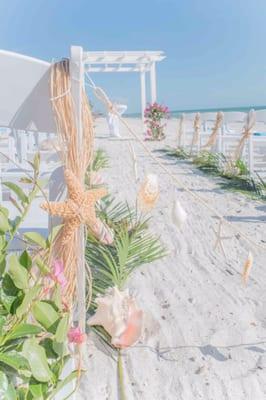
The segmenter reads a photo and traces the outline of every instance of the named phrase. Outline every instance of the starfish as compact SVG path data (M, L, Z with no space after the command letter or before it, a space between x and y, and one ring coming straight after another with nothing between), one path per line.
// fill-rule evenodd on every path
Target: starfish
M218 229L217 233L214 228L212 228L216 236L216 242L215 240L214 250L216 250L218 246L219 245L222 252L226 260L226 255L223 243L222 241L227 239L231 239L231 237L227 236L222 236L222 226L223 222L221 218L220 220Z
M49 202L41 204L41 208L48 212L53 216L58 216L64 219L64 224L62 238L62 243L67 243L73 236L78 227L82 224L86 225L95 233L96 233L101 222L96 216L95 205L98 200L107 195L107 191L106 188L99 188L85 191L76 176L67 168L65 171L65 180L68 191L68 198L63 202Z

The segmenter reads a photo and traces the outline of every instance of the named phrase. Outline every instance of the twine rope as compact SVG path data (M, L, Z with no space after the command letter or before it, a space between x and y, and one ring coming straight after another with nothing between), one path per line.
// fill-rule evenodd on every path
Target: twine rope
M239 159L242 155L245 143L250 137L252 135L254 126L255 126L256 121L255 112L254 110L251 110L248 115L248 117L246 123L244 127L244 130L241 137L239 142L233 154L233 158L232 156L233 161L235 161Z
M216 116L216 118L214 126L212 130L212 132L208 139L207 143L203 146L202 147L202 148L206 148L214 146L217 140L218 132L222 125L224 116L222 112L218 112Z

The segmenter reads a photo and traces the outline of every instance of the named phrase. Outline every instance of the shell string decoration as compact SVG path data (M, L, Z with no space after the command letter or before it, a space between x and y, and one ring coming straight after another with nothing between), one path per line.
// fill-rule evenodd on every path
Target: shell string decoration
M142 212L147 212L154 208L155 205L159 197L159 190L158 179L157 175L153 174L147 174L144 181L141 186L138 193L138 204Z
M94 234L98 237L102 229L102 225L104 225L100 219L96 215L95 205L98 200L107 195L107 190L104 188L93 189L85 191L79 181L69 169L65 169L65 180L68 191L68 198L63 202L49 202L41 204L41 208L48 212L53 216L58 216L63 218L64 222L62 234L62 244L67 244L73 237L78 227L82 224L86 225L92 232ZM106 244L110 244L110 236L106 243L104 239L107 236L101 234L102 241Z
M109 289L105 295L96 298L97 308L96 313L89 319L88 324L91 326L98 325L102 326L111 337L111 344L116 347L122 349L134 345L139 339L142 333L143 317L143 312L138 307L134 298L129 295L128 290L122 291L115 287Z
M252 268L254 259L253 254L249 250L248 256L244 264L243 269L242 276L243 284L246 285L247 285L247 283L251 268Z
M179 228L183 225L187 218L187 213L184 209L179 201L180 200L175 200L173 204L172 211L172 220L175 225Z

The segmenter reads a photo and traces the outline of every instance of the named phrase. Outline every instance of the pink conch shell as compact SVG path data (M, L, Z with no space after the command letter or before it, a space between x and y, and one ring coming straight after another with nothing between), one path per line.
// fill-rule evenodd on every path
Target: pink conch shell
M158 179L157 175L153 174L147 174L143 183L142 184L138 193L138 200L139 206L142 211L150 211L155 205L158 199L159 195L159 190Z
M97 238L104 244L105 244L109 245L113 243L114 239L114 233L112 229L105 224L99 219L98 218L97 224L94 228L93 231Z
M112 339L111 342L115 347L123 348L131 346L136 343L141 335L143 318L143 312L138 308L134 298L129 295L127 291L119 291L115 286L107 292L105 296L99 297L96 300L98 307L94 316L92 316L88 322L89 325L101 325L110 335Z

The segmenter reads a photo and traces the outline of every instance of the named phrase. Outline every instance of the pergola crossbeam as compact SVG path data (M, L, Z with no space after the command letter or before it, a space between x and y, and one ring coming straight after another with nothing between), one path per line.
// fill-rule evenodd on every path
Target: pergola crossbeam
M85 71L88 73L104 73L135 72L140 73L141 95L141 111L143 122L144 120L144 112L146 105L146 73L150 73L150 96L151 102L155 102L157 97L156 78L156 62L162 61L165 57L164 53L160 51L88 51L83 53L83 60Z

